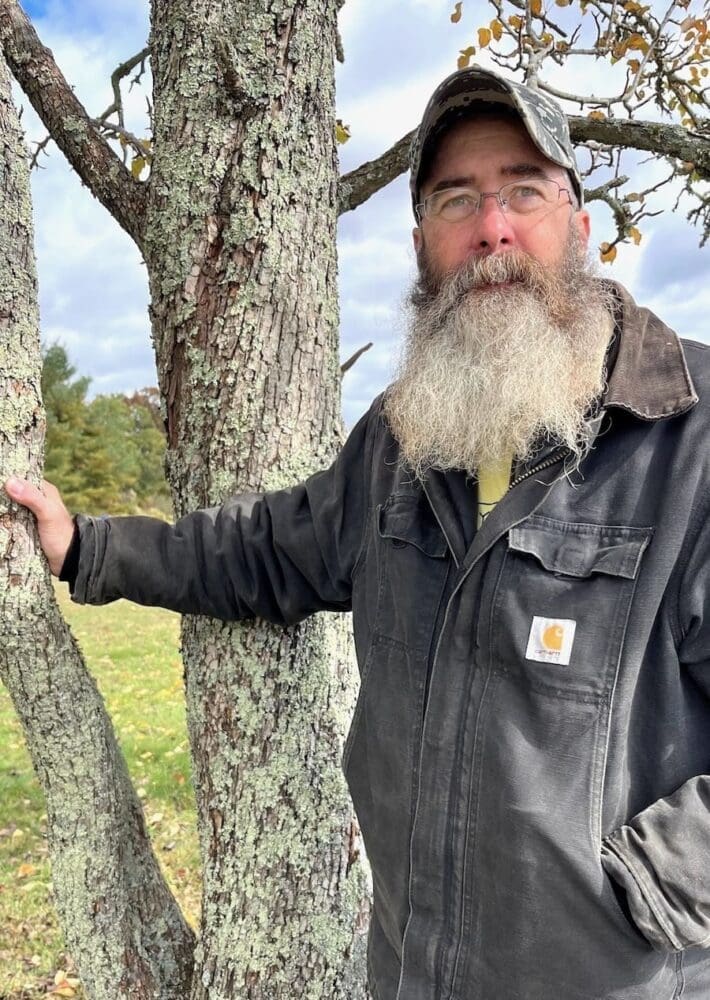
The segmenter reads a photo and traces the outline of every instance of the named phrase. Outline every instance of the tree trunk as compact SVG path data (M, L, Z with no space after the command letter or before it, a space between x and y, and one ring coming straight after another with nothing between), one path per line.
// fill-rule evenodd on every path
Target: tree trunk
M150 847L139 801L134 792L101 699L56 604L31 518L11 505L0 490L0 674L19 714L36 772L46 796L54 894L68 944L90 996L102 1000L120 997L178 1000L187 994L192 969L193 937L163 879ZM0 474L3 480L12 473L40 481L45 420L39 392L41 366L27 158L11 97L5 64L0 53L0 451Z
M235 491L271 489L293 483L331 460L340 442L335 238L337 185L333 73L337 4L332 0L220 0L153 0L152 44L155 142L144 249L151 287L153 333L168 436L168 470L177 513L217 503ZM184 619L183 644L188 690L188 717L195 770L204 878L202 938L198 948L191 998L203 998L357 998L366 996L364 950L368 907L355 821L339 766L343 739L356 690L349 643L343 618L321 615L293 629L278 629L261 622L230 626L195 618Z

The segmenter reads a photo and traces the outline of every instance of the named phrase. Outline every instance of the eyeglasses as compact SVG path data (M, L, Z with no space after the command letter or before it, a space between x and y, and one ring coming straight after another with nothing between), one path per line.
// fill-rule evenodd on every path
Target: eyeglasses
M448 222L460 222L479 212L485 198L495 197L502 211L518 215L529 215L558 203L562 192L567 193L570 203L573 203L568 190L553 180L544 178L533 178L504 185L496 192L479 192L472 188L464 187L456 187L438 191L430 195L415 207L420 223L424 217L438 218Z

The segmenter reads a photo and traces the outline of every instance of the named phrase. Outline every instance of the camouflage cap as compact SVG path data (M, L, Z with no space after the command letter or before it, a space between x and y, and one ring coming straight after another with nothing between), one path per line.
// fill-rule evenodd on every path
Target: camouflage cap
M567 116L559 105L545 95L522 84L511 81L494 71L474 65L450 75L437 87L429 101L410 151L410 186L413 208L416 216L422 166L426 164L436 138L459 117L464 117L475 102L498 103L508 106L518 114L532 141L547 158L569 172L580 207L583 205L583 187L570 138Z

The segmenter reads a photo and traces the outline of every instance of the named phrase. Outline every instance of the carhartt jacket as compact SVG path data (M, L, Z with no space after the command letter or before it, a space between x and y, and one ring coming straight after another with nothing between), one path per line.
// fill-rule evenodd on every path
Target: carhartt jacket
M566 468L564 453L553 448L516 473L510 489L477 532L465 528L466 511L454 499L453 474L430 473L422 483L405 467L377 402L352 432L334 466L290 490L234 497L218 509L199 511L171 526L143 518L79 519L81 542L74 600L100 604L119 597L227 619L257 616L289 625L319 610L351 610L362 685L343 762L374 875L374 906L369 945L369 980L376 1000L707 1000L710 994L710 353L703 345L679 341L673 331L616 285L618 350L593 447L575 472Z

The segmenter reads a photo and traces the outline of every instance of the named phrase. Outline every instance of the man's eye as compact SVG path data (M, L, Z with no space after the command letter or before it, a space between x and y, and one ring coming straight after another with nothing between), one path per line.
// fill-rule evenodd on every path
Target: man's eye
M513 197L530 198L540 197L542 193L540 189L533 186L517 186L511 193Z
M469 193L462 192L442 198L441 208L453 208L471 205L474 203L474 197Z

